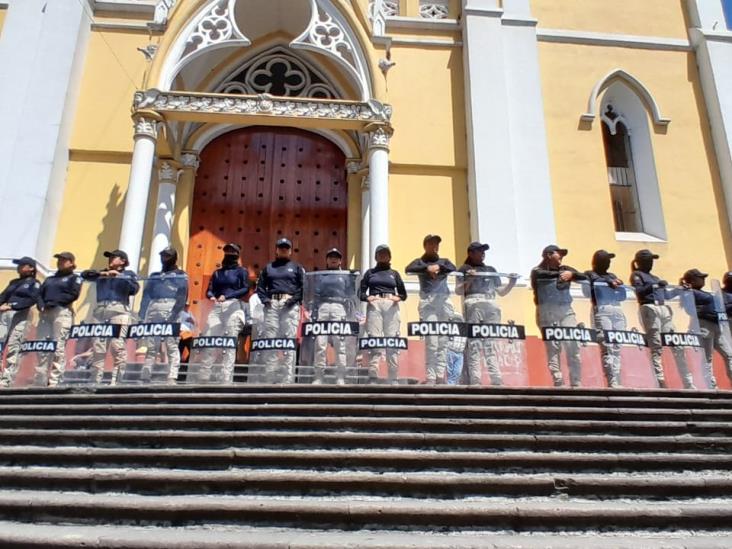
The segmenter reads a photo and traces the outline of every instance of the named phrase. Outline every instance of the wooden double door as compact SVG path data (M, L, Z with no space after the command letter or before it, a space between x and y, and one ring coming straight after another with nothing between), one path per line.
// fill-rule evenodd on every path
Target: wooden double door
M293 257L309 270L324 266L326 250L336 246L345 253L348 197L344 154L335 144L319 135L290 128L250 127L227 133L213 140L202 152L193 198L187 268L191 281L190 296L194 310L205 294L211 274L220 266L223 245L229 241L242 246L242 263L249 268L252 278L273 258L277 238L288 237L293 243Z

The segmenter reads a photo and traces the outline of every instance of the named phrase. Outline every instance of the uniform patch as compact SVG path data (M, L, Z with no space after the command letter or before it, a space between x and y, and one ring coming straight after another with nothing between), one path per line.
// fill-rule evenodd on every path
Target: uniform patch
M359 333L359 326L358 322L335 321L319 321L315 322L308 322L303 324L303 337L328 336L332 335L339 336L357 336Z

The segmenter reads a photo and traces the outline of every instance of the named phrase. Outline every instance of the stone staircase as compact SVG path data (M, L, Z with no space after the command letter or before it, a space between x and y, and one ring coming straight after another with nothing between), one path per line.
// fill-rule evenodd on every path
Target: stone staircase
M0 547L218 548L241 547L294 549L350 547L388 548L581 547L732 547L732 393L717 392L360 386L238 386L138 387L3 390L0 400Z

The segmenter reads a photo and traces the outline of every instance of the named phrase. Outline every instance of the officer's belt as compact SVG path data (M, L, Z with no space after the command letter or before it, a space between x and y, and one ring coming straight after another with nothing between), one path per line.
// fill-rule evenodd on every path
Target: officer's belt
M292 294L282 293L275 293L271 294L271 299L280 300L293 298Z

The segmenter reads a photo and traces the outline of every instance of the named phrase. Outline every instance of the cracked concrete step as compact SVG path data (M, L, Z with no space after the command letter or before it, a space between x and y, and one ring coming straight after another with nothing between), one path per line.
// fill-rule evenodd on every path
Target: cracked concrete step
M524 433L597 433L619 435L665 436L686 434L707 435L732 435L732 422L670 421L614 421L547 419L457 419L366 417L293 417L283 416L251 417L215 415L175 416L146 415L142 416L124 415L110 415L94 416L70 414L49 416L41 413L34 415L0 416L0 429L105 429L147 429L154 430L173 429L182 431L201 430L228 430L233 431L286 430L347 431L361 432L482 433Z
M171 417L182 416L192 418L198 415L215 416L239 416L253 418L281 417L285 415L293 419L301 417L326 417L343 416L358 417L368 420L373 418L412 419L472 420L477 419L536 419L540 420L581 419L599 421L678 421L701 422L732 422L732 409L715 408L711 409L674 409L595 407L516 406L512 405L490 406L443 406L397 405L311 404L292 403L286 404L228 404L182 403L94 404L85 403L40 405L34 404L3 405L4 399L0 397L0 418L40 414L47 417L64 416L73 411L76 416L140 416L153 415Z
M578 531L597 528L606 530L663 528L705 530L711 531L726 529L732 520L732 501L717 501L698 503L674 502L585 502L552 500L530 501L511 499L496 501L421 500L417 501L372 501L344 498L319 500L308 498L277 499L269 497L243 497L92 495L72 493L4 491L0 496L0 519L23 522L54 521L90 523L197 525L213 522L219 524L330 528L335 527L361 528L376 525L380 528L418 529L425 528L463 529L469 528L554 531L559 530Z
M585 471L607 472L640 471L698 471L707 470L732 471L732 453L692 453L684 454L656 453L636 453L518 452L514 451L482 452L399 450L328 450L208 449L181 449L66 447L59 448L23 445L19 446L0 446L0 464L16 466L50 465L62 467L84 466L89 467L157 467L186 468L196 470L220 470L232 467L285 467L293 469L375 469L385 471L412 471L445 470L506 472L547 470L572 472Z
M236 431L112 430L62 430L0 429L0 445L25 444L56 446L73 445L141 447L207 448L246 447L371 448L402 448L479 449L486 451L513 450L606 452L610 451L709 452L732 451L732 437L660 436L655 437L600 435L556 435L419 433L345 432L261 431Z
M732 497L732 477L718 472L691 476L687 474L643 475L636 474L626 475L574 474L557 475L539 474L508 475L465 473L403 473L344 471L337 472L309 471L253 471L249 470L201 471L156 469L142 470L119 469L35 468L0 467L0 485L6 489L27 490L38 489L60 491L74 491L99 494L111 492L153 495L254 494L301 495L358 495L367 494L385 496L459 498L475 496L564 496L610 498L636 497L645 499L674 498L678 499Z
M289 529L245 527L236 528L211 525L194 528L167 528L106 525L102 526L34 524L32 530L11 522L0 522L0 547L35 549L64 549L82 547L97 549L353 549L584 549L591 547L599 549L728 549L732 544L732 534L726 532L716 533L680 531L618 533L595 532L590 535L552 534L528 534L478 531L461 534L429 531L407 532L372 530L349 531L345 530L323 531L308 529Z
M464 387L440 392L431 391L423 385L421 390L404 390L400 387L366 392L358 388L341 391L304 391L297 386L289 387L263 386L255 387L245 385L240 387L196 388L200 392L182 392L177 388L151 387L148 392L128 387L116 388L91 388L68 390L23 391L3 390L1 399L5 405L20 404L82 404L95 402L105 404L131 404L159 402L173 403L180 402L202 402L220 404L311 404L328 405L341 403L361 405L378 404L382 405L465 406L497 406L508 403L513 405L567 407L592 405L597 406L636 408L726 408L732 403L731 395L720 392L674 392L668 395L661 392L649 393L637 391L618 394L608 391L604 394L584 394L580 391L560 391L556 393L538 394L528 389L517 392L506 392L484 388L474 391L466 391Z

